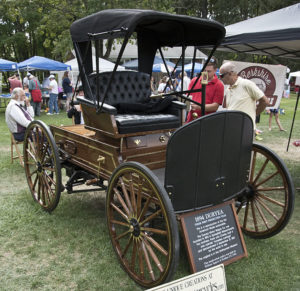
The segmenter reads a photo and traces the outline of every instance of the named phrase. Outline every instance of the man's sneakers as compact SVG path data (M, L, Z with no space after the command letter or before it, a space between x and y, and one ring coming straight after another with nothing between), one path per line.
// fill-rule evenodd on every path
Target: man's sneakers
M258 135L256 135L255 138L256 141L262 141L264 139Z
M52 115L54 114L49 112L45 115Z

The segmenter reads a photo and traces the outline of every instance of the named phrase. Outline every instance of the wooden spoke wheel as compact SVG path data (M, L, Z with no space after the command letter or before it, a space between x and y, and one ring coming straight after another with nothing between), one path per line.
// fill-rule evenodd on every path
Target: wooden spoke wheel
M59 202L61 190L61 169L57 147L52 134L47 125L40 121L32 121L28 127L25 134L23 153L24 155L24 161L25 173L31 193L35 201L39 203L44 210L50 212L54 210Z
M238 199L237 204L237 213L239 217L240 224L244 233L254 238L268 238L280 232L287 224L293 211L294 203L294 188L291 177L286 167L277 155L262 145L253 144L251 165L249 175L248 187L243 196Z
M146 288L150 288L161 284L170 280L176 268L179 257L179 239L177 223L171 202L166 192L154 174L146 167L141 164L134 162L126 162L117 168L112 175L107 190L106 210L108 227L112 245L123 268L136 283Z

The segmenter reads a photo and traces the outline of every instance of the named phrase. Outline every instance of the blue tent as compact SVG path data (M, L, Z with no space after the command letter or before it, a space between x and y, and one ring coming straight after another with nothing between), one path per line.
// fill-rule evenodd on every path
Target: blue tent
M195 73L197 73L201 72L203 65L199 63L195 63L194 70ZM191 62L190 64L184 65L184 71L188 72L189 74L192 70L192 65L193 65ZM176 70L177 71L181 72L182 70L182 66L178 66Z
M19 70L24 71L37 70L56 71L60 71L71 70L71 66L60 62L43 57L37 56L35 56L31 58L19 63L18 66Z
M128 69L133 69L137 70L138 68L138 59L135 59L135 60L127 62L121 65L127 68ZM154 65L159 64L163 64L163 59L159 57L155 56L154 61ZM166 63L168 66L175 67L175 64L169 61L166 61Z
M17 63L3 59L0 58L0 71L16 71L17 69Z

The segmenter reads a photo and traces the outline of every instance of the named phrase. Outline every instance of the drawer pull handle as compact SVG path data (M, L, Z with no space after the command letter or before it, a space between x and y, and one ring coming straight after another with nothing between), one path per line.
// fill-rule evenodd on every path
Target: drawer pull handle
M135 139L134 142L137 146L138 145L141 143L141 140L139 139Z
M159 137L159 139L161 143L165 143L166 141L166 137L162 135L162 136Z

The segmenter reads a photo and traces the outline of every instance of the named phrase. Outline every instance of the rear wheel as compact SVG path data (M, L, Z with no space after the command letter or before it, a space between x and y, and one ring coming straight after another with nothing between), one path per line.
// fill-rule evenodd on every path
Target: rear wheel
M46 211L50 212L54 210L59 202L61 190L61 169L58 152L52 133L47 125L40 121L31 122L26 131L24 143L24 161L25 173L31 193L35 201Z
M237 212L243 232L248 235L255 238L268 238L280 232L287 224L293 211L294 203L294 188L291 177L288 170L280 158L270 150L261 145L253 144L251 165L247 190L242 197L238 199L237 208Z
M106 204L107 220L110 237L114 249L121 264L124 269L135 282L146 288L150 288L161 284L170 280L176 268L179 257L179 238L178 229L173 208L167 193L153 173L146 167L138 163L132 162L121 164L113 173L108 186Z

